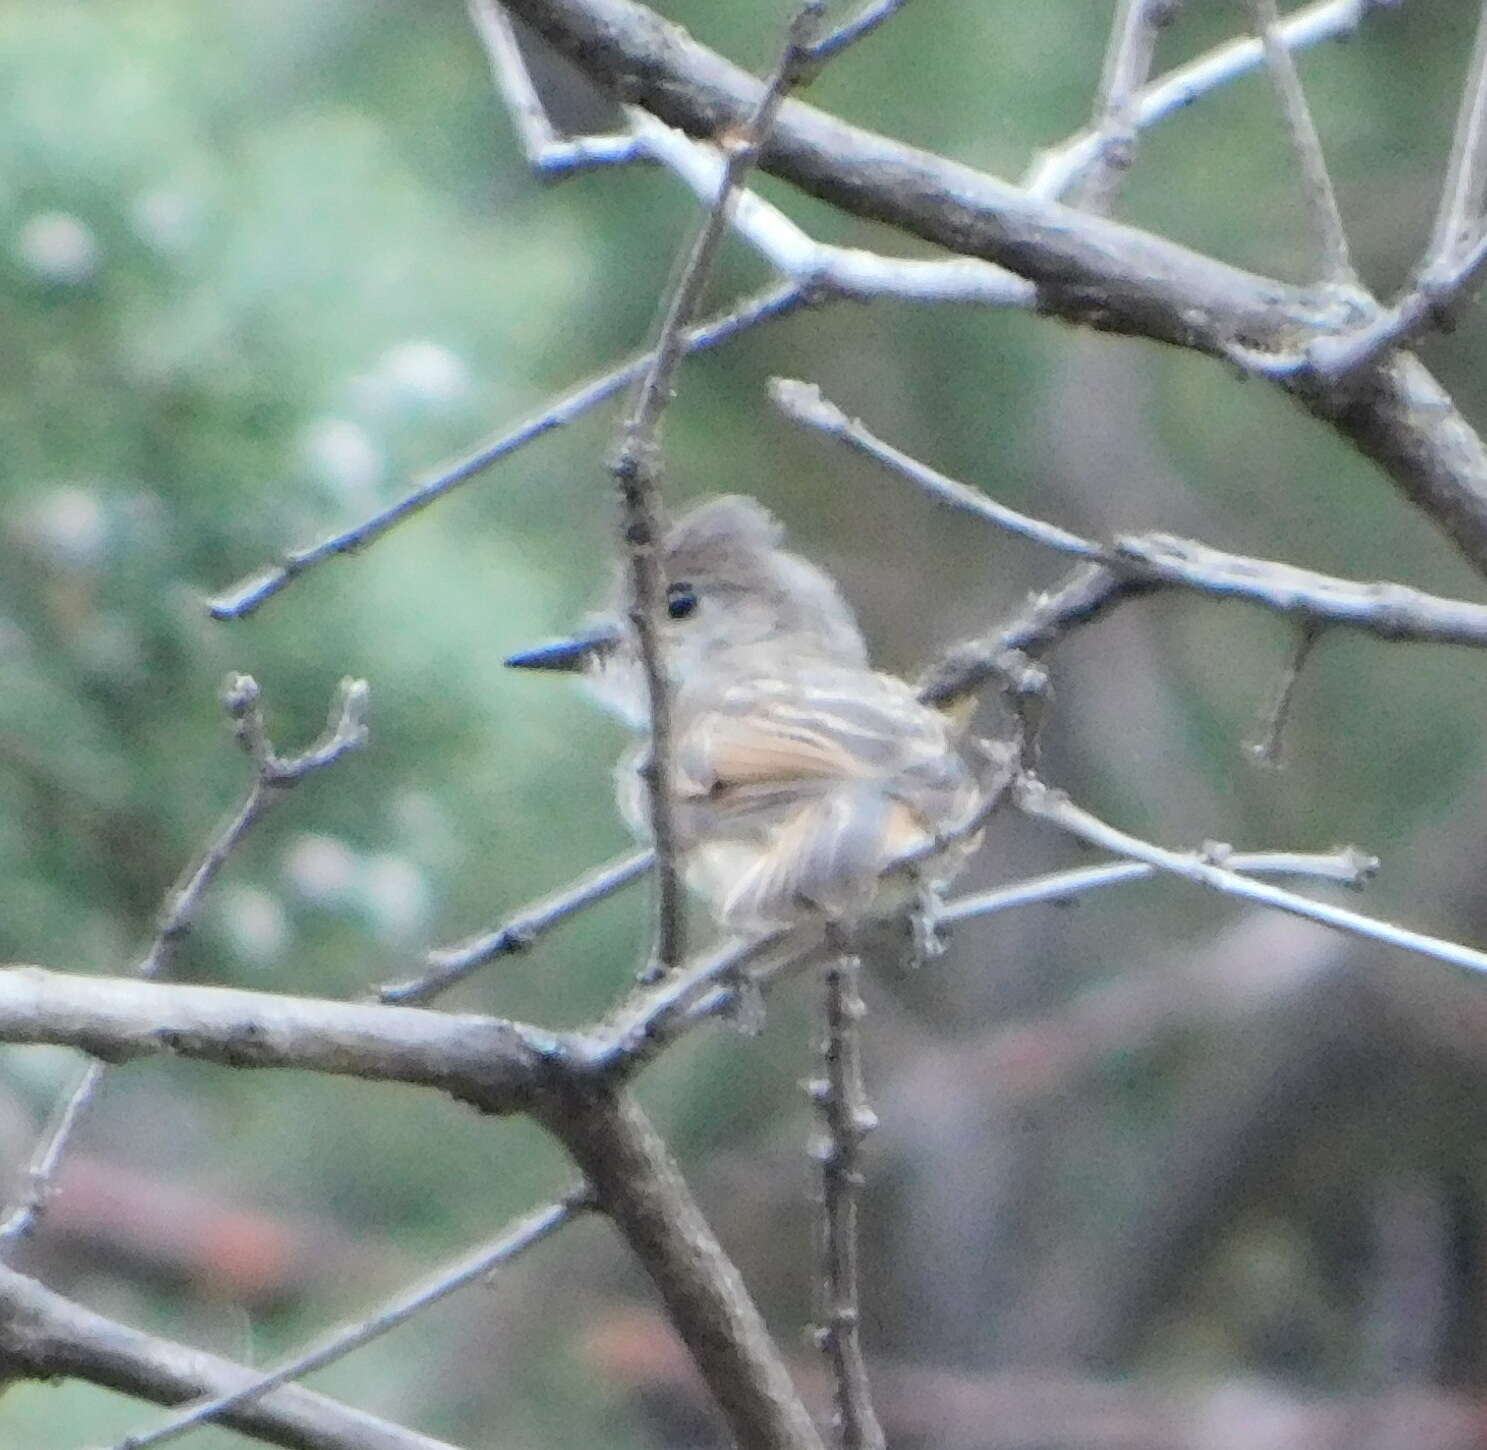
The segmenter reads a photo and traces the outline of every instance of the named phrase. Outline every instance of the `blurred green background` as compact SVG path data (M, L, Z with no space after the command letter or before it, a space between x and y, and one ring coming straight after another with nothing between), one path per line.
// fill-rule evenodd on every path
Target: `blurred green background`
M176 967L186 979L353 998L625 846L609 793L620 733L561 682L507 675L502 656L569 624L601 590L614 518L603 464L613 405L528 448L357 556L328 563L239 624L212 623L202 601L282 551L352 521L645 338L695 208L673 177L640 168L543 185L528 176L461 5L21 1L0 9L0 842L2 955L83 973L127 970L164 889L247 783L216 698L227 669L256 675L281 749L311 738L342 675L371 681L371 747L297 790L230 864ZM933 1418L1012 1370L1111 1375L1176 1396L1242 1383L1258 1395L1471 1394L1483 1385L1486 989L1448 971L1245 912L1172 882L967 927L941 963L870 982L869 1078L883 1120L868 1187L867 1339L884 1366L883 1413L899 1443L995 1444ZM775 416L763 390L771 373L808 377L891 442L1013 504L1088 533L1157 528L1323 570L1481 598L1481 582L1370 465L1272 391L1199 358L1015 313L884 303L803 312L686 367L666 428L669 498L736 489L763 497L857 603L883 666L907 673L1061 576L1058 560L967 523ZM261 1364L474 1242L567 1181L559 1153L524 1123L488 1123L424 1093L152 1061L112 1074L26 1264L56 1287L135 1324ZM1177 596L1131 606L1057 652L1045 773L1120 824L1173 845L1316 849L1351 840L1385 858L1364 907L1442 934L1484 937L1481 666L1473 653L1325 638L1302 679L1280 772L1246 757L1294 637L1283 620ZM602 1227L586 1226L311 1383L470 1446L697 1443L707 1421L641 1280ZM809 99L850 119L1011 177L1087 116L1111 6L918 3L826 73ZM650 1073L643 1090L790 1350L808 1365L810 988L779 994L764 1037L690 1040ZM1465 0L1408 0L1302 60L1361 271L1380 290L1400 283L1427 235L1477 8ZM1316 266L1269 86L1251 75L1147 135L1118 215L1247 267L1304 282ZM622 993L642 955L643 892L608 903L452 995L449 1003L570 1026ZM81 1447L149 1423L158 1412L85 1386L20 1384L0 1398L0 1445ZM75 1065L62 1051L8 1048L0 1058L0 1147L14 1170ZM769 62L785 6L670 0L664 12L745 65ZM1006 821L965 884L1007 880L1083 859L1070 844ZM1483 418L1487 330L1475 312L1425 353L1471 419ZM1162 40L1161 67L1233 34L1241 6L1191 4ZM912 249L766 179L760 188L825 240ZM538 71L561 117L610 125L607 106L558 66ZM717 303L767 280L763 265L734 243L712 288ZM1036 1444L1105 1443L1054 1428ZM953 1376L928 1398L914 1374Z

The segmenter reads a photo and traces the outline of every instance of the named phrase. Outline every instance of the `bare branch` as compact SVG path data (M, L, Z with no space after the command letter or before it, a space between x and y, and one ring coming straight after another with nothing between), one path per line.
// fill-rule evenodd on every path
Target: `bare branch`
M972 258L902 258L817 242L779 209L747 189L738 190L729 219L734 231L785 275L809 290L814 301L839 297L863 300L883 296L919 301L957 301L1026 310L1036 305L1037 291L1035 285L999 266ZM698 198L709 203L719 194L725 162L716 148L690 138L639 107L625 108L635 133L648 155L677 175Z
M239 582L207 603L211 617L225 620L247 617L301 574L332 557L357 553L396 525L527 444L573 421L641 377L654 359L649 351L567 392L534 415L445 468L389 506L352 527L334 534ZM686 331L682 345L687 353L709 350L760 323L786 316L804 306L808 299L803 288L790 284L775 285Z
M205 1394L222 1395L258 1379L253 1370L205 1352L138 1331L78 1305L9 1268L0 1266L0 1347L8 1372L53 1381L60 1377L75 1378L154 1403L172 1406ZM284 1386L257 1402L226 1413L223 1422L246 1434L289 1450L456 1450L445 1442L398 1426L297 1386Z
M1320 638L1320 631L1311 627L1303 627L1285 664L1270 704L1262 718L1257 737L1246 745L1251 757L1266 767L1278 769L1283 762L1284 735L1290 718L1296 690L1302 673Z
M831 1368L837 1438L842 1450L883 1450L884 1435L873 1408L867 1372L861 1349L858 1286L858 1199L862 1185L860 1154L862 1141L877 1123L865 1100L861 1068L860 1021L864 1009L858 986L861 960L850 951L835 950L824 964L825 1012L821 1049L824 1075L808 1084L808 1091L820 1115L824 1131L820 1149L821 1201L816 1338Z
M823 1450L821 1439L746 1288L691 1195L665 1145L635 1102L623 1093L615 1095L597 1084L562 1094L539 1114L547 1127L563 1143L594 1190L599 1206L614 1222L660 1292L676 1330L691 1351L738 1444L754 1450Z
M1303 368L1328 385L1343 384L1375 362L1384 353L1411 343L1431 329L1449 330L1453 307L1471 292L1487 270L1487 233L1474 246L1450 261L1428 264L1395 303L1361 326L1345 334L1315 337L1295 360L1298 369Z
M728 216L735 193L754 164L788 90L801 78L819 5L808 5L793 22L778 64L741 130L726 142L727 159L720 188L690 244L666 305L650 362L637 387L611 467L621 498L621 531L627 554L631 601L629 617L635 631L646 687L650 730L648 756L641 769L646 788L649 823L656 851L656 921L651 972L664 973L679 964L685 951L685 914L673 822L670 687L662 651L660 622L664 588L658 556L661 528L659 426L684 349L683 332L697 307L728 225Z
M943 905L938 920L946 926L1027 906L1077 900L1089 892L1151 878L1161 874L1157 867L1145 862L1126 860L1112 863L1057 872L952 900ZM1227 869L1241 874L1290 876L1330 881L1359 889L1378 871L1378 859L1349 846L1334 852L1315 854L1277 852L1235 853L1224 858Z
M1346 237L1331 178L1325 162L1319 136L1307 102L1292 53L1279 37L1279 14L1275 0L1247 0L1254 32L1260 38L1266 62L1301 176L1305 201L1320 251L1324 280L1353 287L1358 282L1350 259Z
M1342 331L1355 325L1357 308L1349 298L1255 276L1139 230L1066 208L973 170L839 121L795 100L784 105L761 164L768 170L852 214L883 221L964 255L1001 263L1038 285L1040 308L1064 319L1172 342L1225 357L1287 350L1312 331ZM1377 367L1362 390L1318 389L1291 375L1278 379L1300 402L1382 467L1402 494L1431 517L1478 568L1487 571L1487 449L1428 371L1407 357ZM711 136L738 124L758 98L758 82L634 0L510 0L510 7L589 74L693 135Z
M438 1013L414 1008L347 1003L226 988L152 983L19 966L0 969L0 1041L71 1045L110 1063L148 1056L178 1056L240 1068L293 1068L432 1087L494 1113L521 1111L543 1079L547 1059L561 1051L563 1039L533 1027L498 1018Z
M1144 130L1261 65L1265 54L1259 39L1239 37L1174 70L1144 88L1135 99L1133 122L1136 130ZM1352 34L1368 14L1385 6L1380 0L1316 0L1287 14L1274 32L1279 43L1293 51ZM1023 186L1029 193L1052 200L1064 197L1101 158L1105 138L1097 125L1044 152L1023 178Z
M190 866L166 893L149 947L132 971L135 978L152 980L168 968L179 941L187 934L207 890L251 827L299 781L366 742L364 717L368 694L365 681L343 679L332 702L327 730L303 755L286 760L277 756L268 740L258 706L259 688L251 676L234 674L227 680L222 696L237 736L255 763L257 774L245 797ZM87 1065L56 1111L33 1151L18 1200L0 1223L0 1245L20 1240L33 1232L54 1189L57 1171L71 1138L100 1088L107 1066L96 1062Z
M918 681L919 699L939 706L959 700L1003 673L1008 656L1013 652L1035 656L1045 651L1072 630L1093 622L1121 603L1147 593L1154 587L1125 579L1103 565L1087 564L1077 567L1055 588L1031 596L1019 614L986 636L965 641L949 649Z
M1365 631L1387 641L1487 646L1487 605L1429 595L1398 583L1350 581L1278 562L1230 554L1194 541L1159 533L1119 536L1109 547L999 504L977 489L942 474L887 444L820 394L814 385L774 378L770 385L772 399L790 418L848 445L922 488L936 500L986 520L997 527L1064 554L1100 561L1129 587L1147 591L1157 587L1179 587L1222 598L1238 598L1299 618L1311 626L1338 626Z
M991 264L963 258L947 260L885 257L864 250L817 243L778 209L741 187L729 215L730 224L786 275L809 287L818 302L831 293L860 298L885 294L922 300L955 300L1024 307L1033 306L1036 294L1031 284ZM667 165L709 206L721 189L724 161L714 147L694 141L635 106L624 107L631 130L620 135L560 138L553 128L534 85L506 10L497 0L467 0L472 21L487 53L493 76L533 169L543 176L562 176L584 167L652 160ZM803 64L817 68L884 23L906 0L877 0L823 39L803 48Z
M1056 551L1082 558L1101 559L1106 551L1092 541L994 502L978 491L932 469L876 437L860 422L823 397L818 386L793 379L772 378L768 384L772 401L789 418L841 442L917 484L941 502L974 513L1004 529Z
M1182 587L1213 596L1238 598L1298 618L1311 626L1335 626L1359 630L1389 642L1449 644L1476 647L1487 645L1487 606L1433 595L1390 581L1354 581L1298 568L1282 562L1230 554L1190 540L1158 533L1118 537L1112 549L1116 568L1129 562L1139 565L1137 576L1142 582Z
M1479 16L1472 57L1464 81L1445 179L1423 271L1449 264L1479 238L1483 225L1484 190L1487 186L1487 10L1482 10Z
M1200 853L1179 853L1145 842L1104 823L1033 777L1024 777L1013 790L1018 808L1104 850L1134 859L1220 893L1286 912L1367 939L1477 972L1487 972L1487 953L1452 941L1434 937L1305 897L1240 875L1226 866L1228 847L1209 845Z
M1093 117L1094 157L1079 180L1072 199L1074 204L1101 215L1110 213L1122 179L1134 160L1140 91L1150 72L1159 32L1174 19L1182 0L1118 0Z
M621 164L646 159L632 134L563 138L554 130L525 63L509 17L498 0L467 0L467 8L473 28L485 49L493 81L507 109L530 167L541 177L561 177L594 166Z
M468 1285L485 1278L555 1232L592 1206L586 1191L578 1190L521 1218L492 1241L402 1293L370 1317L332 1332L310 1349L248 1383L196 1403L150 1431L125 1436L114 1450L142 1450L162 1444L209 1420L226 1419L229 1413L260 1401L267 1394L332 1363L404 1323L420 1311Z
M1487 233L1484 229L1483 192L1487 184L1487 13L1484 9L1479 19L1473 54L1464 83L1447 171L1432 234L1413 281L1395 302L1356 329L1335 337L1315 337L1294 362L1332 387L1347 382L1389 350L1406 345L1431 328L1448 327L1453 306L1476 286L1487 267Z
M654 864L655 852L646 848L597 867L563 889L522 909L495 929L454 947L437 949L426 954L430 969L418 977L380 987L377 994L380 1002L407 1005L426 1003L458 983L482 966L504 955L526 951L549 929L591 905L605 899L647 873Z
M190 928L205 893L251 827L296 784L365 744L368 736L365 718L370 693L365 680L342 679L332 700L325 730L302 754L286 757L277 754L268 735L262 715L259 685L250 675L232 674L225 683L221 695L237 740L256 768L256 777L239 807L227 819L201 853L166 894L152 942L133 974L149 981L168 968L176 945Z
M1216 350L1235 335L1261 342L1293 331L1300 317L1321 323L1330 314L1299 289L1245 272L1155 236L1030 195L1014 185L840 121L796 99L783 104L760 166L851 213L883 221L961 254L998 262L1039 285L1041 306L1072 321L1097 317L1103 327ZM588 73L687 133L709 139L741 125L760 99L761 83L634 0L510 0L509 7Z
M807 44L804 48L809 60L816 65L829 61L883 24L905 5L908 0L867 0L857 15L843 23L821 38Z
M780 968L803 966L824 943L822 924L808 923L755 938L732 937L621 1004L582 1038L585 1065L597 1074L631 1074L653 1058L670 1042L698 1023L722 1015L737 997L737 985L747 973L751 981L762 979Z

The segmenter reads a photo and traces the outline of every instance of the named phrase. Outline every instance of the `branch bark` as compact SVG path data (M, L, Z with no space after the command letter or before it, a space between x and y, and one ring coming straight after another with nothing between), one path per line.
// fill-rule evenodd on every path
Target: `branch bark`
M1176 344L1225 357L1293 351L1309 339L1351 329L1359 321L1344 302L1241 270L1151 234L1059 205L1003 181L839 120L796 100L783 105L760 161L762 168L855 215L881 221L958 253L998 263L1037 284L1039 308L1069 321ZM1403 496L1429 515L1474 566L1487 574L1487 448L1426 369L1412 357L1396 357L1341 385L1330 386L1295 369L1273 379L1382 468ZM634 0L510 0L510 8L597 81L693 135L711 137L742 123L759 96L760 82Z
M173 1405L242 1388L259 1380L259 1374L244 1366L134 1329L89 1310L49 1290L31 1278L0 1265L0 1371L49 1379L66 1375L157 1404ZM283 1386L258 1401L223 1413L222 1422L268 1443L294 1450L455 1450L449 1444L342 1405L323 1395L295 1386Z
M591 1186L601 1209L612 1219L660 1292L675 1328L688 1347L739 1444L753 1450L824 1450L823 1443L741 1278L694 1201L666 1147L636 1103L626 1095L597 1085L575 1087L551 1101L537 1116L560 1139Z
M560 1038L499 1018L281 996L236 989L158 983L57 972L30 965L0 969L0 1041L55 1044L78 1048L104 1060L117 1062L144 1056L181 1055L226 1066L294 1068L433 1087L494 1113L524 1109L547 1073L546 1061L559 1050Z

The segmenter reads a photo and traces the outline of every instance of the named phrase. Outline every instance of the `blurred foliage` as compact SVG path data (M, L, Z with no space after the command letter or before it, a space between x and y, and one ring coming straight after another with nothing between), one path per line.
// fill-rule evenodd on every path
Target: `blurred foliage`
M339 676L371 681L373 743L287 800L230 865L175 970L190 979L345 997L415 969L420 948L474 931L626 844L609 799L619 732L551 681L507 677L503 655L572 621L602 590L611 520L602 465L612 411L542 440L360 554L327 564L239 624L210 623L202 600L287 548L351 521L644 337L692 206L655 170L592 175L547 189L527 177L460 4L24 0L0 8L0 669L0 953L84 973L126 970L163 891L247 784L215 697L227 669L258 676L281 750L314 736ZM771 372L809 377L894 443L1006 500L1086 531L1155 527L1318 568L1471 595L1479 582L1371 467L1272 392L1194 357L1013 314L887 304L810 311L688 366L666 428L673 497L733 488L766 498L858 601L884 665L904 671L1059 576L1056 561L970 527L769 413L762 386ZM1058 654L1047 771L1123 824L1173 843L1319 848L1350 838L1392 865L1370 903L1437 931L1470 933L1485 915L1467 885L1486 693L1476 655L1329 638L1302 680L1283 773L1255 771L1243 754L1293 641L1285 625L1241 608L1174 598L1135 608ZM291 1290L254 1259L141 1270L103 1229L56 1215L33 1253L51 1282L135 1323L261 1362L482 1236L565 1181L560 1155L524 1124L493 1124L416 1093L151 1062L113 1074L78 1151L141 1176L366 1247L365 1264ZM941 1092L919 1141L886 1135L874 1196L876 1341L904 1358L985 1367L1059 1339L1044 1320L984 1315L1008 1256L1049 1261L1137 1219L1199 1083L1219 1092L1262 1068L1255 1027L1194 1021L1025 1110ZM1319 1253L1338 1183L1365 1199L1380 1176L1408 1170L1474 1211L1487 1176L1475 1080L1445 1074L1437 1094L1338 1106L1274 1150L1270 1189L1248 1180L1216 1218L1215 1249L1102 1362L1180 1373L1265 1371L1336 1386L1368 1370L1359 1308ZM626 1443L608 1415L625 1385L594 1374L584 1332L610 1298L642 1291L607 1237L584 1228L502 1280L499 1327L452 1306L336 1368L328 1389L469 1444ZM912 5L818 82L810 99L850 119L1013 177L1046 145L1081 125L1099 69L1107 7ZM1240 919L1218 902L1162 885L971 932L933 972L877 982L873 1075L908 1118L914 1064L1136 971L1172 969ZM689 1042L652 1071L645 1088L789 1340L806 1315L803 1138L810 993L784 994L764 1039ZM1383 288L1402 278L1426 233L1476 9L1465 0L1411 0L1303 61L1364 275ZM1258 75L1204 100L1145 138L1121 215L1246 267L1305 280L1313 254L1271 94ZM456 1002L564 1026L591 1018L624 987L641 954L642 900L605 905L459 993ZM20 1385L0 1400L0 1442L64 1448L116 1436L153 1413L87 1387ZM784 8L677 0L665 12L745 64L767 63ZM13 1163L73 1067L63 1053L8 1051L2 1137ZM1484 415L1483 325L1477 316L1427 350L1470 418ZM913 252L917 247L764 180L760 188L827 239ZM1075 858L1034 830L1011 826L990 845L982 874L1007 878ZM1189 6L1162 44L1171 65L1232 33L1237 7ZM987 1147L1011 1115L1038 1160L1009 1166ZM713 289L719 302L764 275L736 246ZM1440 968L1373 963L1405 995L1433 990ZM583 115L604 107L559 73L555 100ZM973 1196L935 1214L952 1180Z

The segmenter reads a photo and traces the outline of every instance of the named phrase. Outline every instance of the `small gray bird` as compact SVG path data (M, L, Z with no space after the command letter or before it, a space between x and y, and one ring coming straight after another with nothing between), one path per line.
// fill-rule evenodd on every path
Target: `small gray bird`
M919 702L908 683L871 669L857 622L828 574L782 547L782 527L759 503L743 496L724 496L696 505L667 530L660 553L666 588L663 655L673 689L673 783L676 834L686 877L726 929L749 934L791 925L813 911L845 924L901 911L925 886L936 888L953 876L978 842L944 839L972 819L983 793L958 747L959 732L951 718ZM581 670L597 697L639 731L648 727L644 676L620 587L608 612L594 616L580 635L510 657L512 667ZM616 776L619 807L633 831L648 838L646 792L639 770L650 749L646 741L622 761ZM890 870L907 856L920 858L912 867Z

